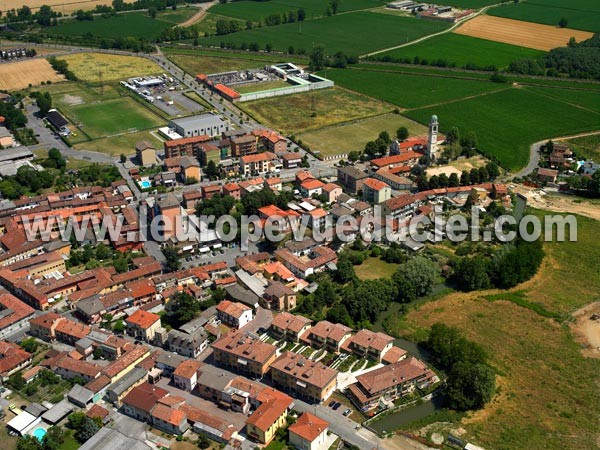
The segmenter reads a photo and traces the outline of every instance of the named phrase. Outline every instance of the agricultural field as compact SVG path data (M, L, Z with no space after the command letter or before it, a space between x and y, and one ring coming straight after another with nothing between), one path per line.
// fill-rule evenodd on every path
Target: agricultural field
M482 68L493 66L500 69L505 67L518 58L534 58L541 56L543 52L533 49L512 45L451 33L445 34L431 38L416 44L382 53L377 55L379 59L387 56L398 59L409 58L412 62L418 57L421 62L425 60L431 63L437 60L444 60L450 65L461 67L470 65Z
M600 114L585 110L539 94L523 88L511 88L486 95L431 107L416 109L406 112L407 116L425 125L433 114L438 114L442 131L447 131L455 125L463 132L476 131L479 149L485 154L496 157L505 168L515 170L524 166L529 158L529 147L532 143L553 137L564 136L597 129L600 122Z
M600 231L600 224L592 219L577 216L579 227L579 241L572 243L547 243L544 247L546 257L538 274L531 280L513 289L510 293L494 291L470 293L454 293L416 308L407 315L404 335L423 331L434 323L441 322L460 328L468 338L483 346L498 374L497 384L499 388L496 397L483 410L471 413L459 423L450 425L454 429L459 426L467 430L466 438L485 448L506 449L528 448L533 450L592 449L597 445L597 412L600 407L600 398L597 386L600 370L600 360L583 357L581 345L574 340L571 330L554 319L542 316L536 309L522 305L538 305L553 313L567 316L582 306L596 300L600 285L597 268L600 263L600 245L595 237Z
M591 135L572 139L565 141L571 148L576 155L581 156L599 161L600 159L600 132L599 134Z
M359 64L358 69L328 69L325 76L339 85L394 104L406 108L415 108L439 104L496 91L506 89L507 85L492 83L488 79L479 81L405 74L391 72L361 70Z
M277 62L282 62L274 59L271 61L244 59L233 57L209 56L195 56L184 54L172 53L167 56L170 60L186 72L194 76L201 73L210 74L235 70L254 69L264 66L266 64L273 64Z
M391 105L357 93L336 87L290 95L263 99L237 104L243 111L257 120L285 134L296 134L338 123L379 115L391 111Z
M67 114L70 121L74 123L91 138L98 138L156 127L164 123L164 121L129 96L105 101L99 104L83 104L70 107Z
M558 47L565 47L573 36L578 42L591 38L593 34L589 32L532 23L484 15L481 15L464 23L454 31L455 33L483 39L545 51Z
M392 136L394 136L398 128L404 126L409 130L410 135L419 135L428 133L426 127L403 116L391 113L374 117L331 126L316 130L303 133L297 136L313 150L319 151L321 155L327 156L354 151L362 151L368 141L374 140L382 131L386 131Z
M238 93L242 94L247 93L251 93L266 90L282 88L291 86L288 82L281 80L274 80L238 86L232 86Z
M498 0L445 0L439 3L448 6L453 6L457 8L461 8L466 9L468 8L477 9L498 3Z
M25 5L26 5L35 13L41 6L46 5L51 6L55 11L59 11L65 14L69 14L80 9L87 10L92 10L99 5L105 5L109 3L105 0L82 0L78 1L66 0L8 0L2 3L2 8L5 12L11 9L18 9ZM135 0L124 0L124 3L131 3Z
M50 82L54 83L64 81L64 76L55 72L47 61L43 59L32 59L22 61L0 64L0 90L10 91L23 89L32 86L37 86L43 83Z
M118 156L123 153L127 155L135 154L135 144L140 141L145 140L151 142L158 148L162 148L162 141L156 137L156 133L151 133L151 130L147 130L138 132L118 135L111 137L94 140L77 144L72 147L78 150L88 150L108 154L114 156Z
M120 14L106 18L96 18L92 21L67 21L61 22L56 26L46 28L44 31L51 35L60 36L92 36L98 38L114 39L127 37L144 38L151 41L159 37L162 31L175 26L178 22L171 22L172 19L191 16L198 10L190 9L188 10L182 10L186 14L180 15L178 11L175 12L171 11L163 13L165 18L164 21L160 13L155 19L150 17L144 12L132 12Z
M577 105L595 112L600 113L600 91L595 91L591 92L586 90L566 89L544 88L537 88L528 88L537 93L548 96L566 103Z
M563 17L567 19L569 28L593 32L600 32L600 4L593 0L569 0L568 2L548 0L536 0L533 2L529 1L525 2L514 3L510 2L491 9L487 11L488 14L499 17L556 26Z
M59 59L67 61L70 70L73 71L77 78L83 81L90 82L104 82L121 80L136 76L142 76L162 73L162 69L154 62L146 58L120 55L116 55L101 53L79 53L75 54L62 56Z
M306 19L321 17L326 15L327 3L320 0L284 0L261 2L243 0L229 3L218 3L210 8L209 12L223 16L256 22L262 21L266 17L272 14L279 14L286 13L293 10L304 9L306 13ZM384 0L345 0L340 2L339 13L374 8L381 6L388 2Z
M332 55L340 50L349 55L358 55L394 46L404 42L408 42L426 35L448 29L448 24L422 20L410 17L393 16L365 11L360 11L312 20L308 20L301 23L293 23L247 30L222 36L209 36L200 40L203 45L209 45L218 46L222 42L239 46L243 43L257 43L263 50L266 44L271 44L274 50L285 51L291 46L297 51L301 49L308 52L314 45L323 45L327 54Z

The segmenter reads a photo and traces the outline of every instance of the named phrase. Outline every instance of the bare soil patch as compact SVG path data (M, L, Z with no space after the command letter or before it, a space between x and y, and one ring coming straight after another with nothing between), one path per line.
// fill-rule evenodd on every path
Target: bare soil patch
M600 300L580 309L573 314L574 322L571 326L576 339L580 343L585 346L582 350L583 355L587 357L600 358L600 318L594 319L592 318L600 316Z
M548 51L554 48L566 46L570 38L574 37L578 42L591 38L594 33L533 23L484 15L479 16L466 22L455 30L455 33L468 36L530 48L544 51Z

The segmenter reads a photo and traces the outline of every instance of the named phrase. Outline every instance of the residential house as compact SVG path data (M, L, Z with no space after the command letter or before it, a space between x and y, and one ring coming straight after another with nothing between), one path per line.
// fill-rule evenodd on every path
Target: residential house
M393 344L394 338L384 333L362 329L343 344L342 348L345 350L353 353L360 357L365 357L381 362L385 354L392 348Z
M202 363L194 359L188 359L180 364L175 370L173 374L173 384L178 388L190 392L194 390L197 384L197 373L202 365Z
M289 435L289 443L299 450L328 450L330 443L328 436L328 431L329 423L322 419L308 412L304 412L288 429Z
M276 347L247 335L242 331L233 331L228 333L212 344L213 356L216 363L236 370L242 373L248 374L254 377L261 378L265 375L270 365L277 358Z
M558 175L558 171L554 169L540 168L539 167L537 174L537 179L542 182L545 183L555 183Z
M281 154L280 153L280 157L283 162L283 167L287 169L294 169L300 167L302 163L302 157L298 151L298 153L292 152L285 152Z
M414 391L416 388L425 389L439 381L437 375L427 367L425 363L411 356L393 364L386 365L382 367L357 376L357 381L347 388L353 403L363 411L368 411L376 407L381 400L392 401Z
M231 153L233 157L241 157L258 153L258 142L256 137L250 133L246 135L239 136L230 139L231 143Z
M296 307L297 295L295 291L278 281L271 281L265 290L261 304L267 308L279 311L288 311L293 309Z
M338 185L334 183L326 183L322 188L322 195L327 196L327 203L333 203L337 201L339 197L343 192L342 188Z
M13 295L4 291L0 291L0 340L26 327L29 319L30 319L36 311L31 307L20 300Z
M191 358L196 358L208 347L208 337L206 332L202 327L189 333L184 332L177 330L173 330L169 331L165 348L182 356L185 356Z
M259 393L256 400L260 405L248 419L246 423L246 431L248 436L252 439L263 444L268 444L275 436L277 430L285 426L287 422L287 416L293 406L293 399L287 395L272 388L267 388Z
M322 194L322 189L326 184L316 179L308 179L300 184L300 192L302 196L306 198L310 198L313 196L318 196Z
M282 339L291 342L299 342L300 338L311 326L311 320L301 315L295 315L288 312L281 312L274 317L269 330L272 335L278 340Z
M365 179L369 177L366 173L355 167L350 166L337 167L338 184L341 184L342 188L346 191L352 194L356 194L358 191L362 190L362 186Z
M141 166L149 166L153 165L157 163L156 149L152 144L147 141L141 141L135 144L136 155L138 162Z
M251 308L241 303L236 302L232 302L228 300L222 300L217 307L217 316L223 323L232 327L238 329L243 327L253 320L253 312Z
M327 399L333 392L337 385L337 377L338 371L326 366L320 362L310 360L302 355L287 351L271 364L271 378L275 386L281 387L284 391L293 393L296 396L305 399L310 402L321 403Z
M122 409L124 413L138 420L145 422L150 422L152 409L153 409L159 399L166 397L169 393L168 391L150 383L145 382L140 385L132 389L122 400Z
M0 380L5 381L13 374L26 367L31 364L32 358L32 354L24 350L18 345L12 342L4 341L0 341Z
M161 319L159 315L139 309L125 320L127 334L138 339L148 342L153 341L157 330L161 328Z
M239 158L239 171L240 175L245 176L263 174L273 171L280 167L277 156L274 153L268 152L244 156Z
M379 180L372 178L366 178L363 184L363 201L373 204L379 204L391 198L391 188L385 183Z
M329 351L334 352L339 352L343 343L349 338L350 338L352 330L347 326L340 324L334 324L328 321L319 321L300 338L305 342L315 348L324 348Z
M151 411L151 422L153 426L168 433L179 436L186 432L189 427L186 413L183 410L174 408L160 403L157 403Z

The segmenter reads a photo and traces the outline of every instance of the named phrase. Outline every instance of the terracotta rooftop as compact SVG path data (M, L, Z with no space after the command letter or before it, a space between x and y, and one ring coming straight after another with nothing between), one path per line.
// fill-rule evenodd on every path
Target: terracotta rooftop
M176 376L189 379L193 377L197 373L198 369L202 366L202 362L192 359L188 359L182 363L177 367L173 373L175 377Z
M368 393L373 394L390 388L398 384L424 377L426 378L432 376L433 372L421 361L414 357L410 357L400 361L363 374L356 377L359 385Z
M382 351L387 345L394 341L394 338L384 333L369 331L371 330L362 329L355 335L351 337L349 341L356 345L360 346L364 348L370 348L374 349L378 351Z
M257 400L262 403L248 419L246 423L253 425L257 428L263 431L267 431L279 417L283 416L293 403L293 399L287 395L270 387L265 389L258 395Z
M14 343L5 341L0 341L0 374L5 374L18 367L30 359L32 355L23 349L18 345Z
M132 389L122 400L123 404L130 405L140 410L150 413L152 409L160 398L167 396L169 393L168 391L150 383L145 382L140 385Z
M236 302L232 302L228 300L222 300L217 307L217 311L235 318L238 319L247 311L251 310L251 308L241 303Z
M323 431L327 430L329 423L312 414L305 412L297 419L297 421L288 428L289 432L297 435L306 441L311 442L315 440Z
M90 409L86 411L86 416L93 419L94 418L98 418L103 419L109 415L109 411L97 404L94 404Z
M160 321L160 316L156 314L142 310L143 309L139 309L126 319L126 323L129 324L135 325L145 330L149 328L153 325L158 321Z
M317 323L312 327L308 331L308 333L315 335L324 339L330 339L334 341L339 343L343 339L345 335L349 334L352 330L348 327L344 325L340 324L334 324L330 322L325 320Z
M181 410L172 408L161 404L157 404L152 410L151 416L155 418L176 427L180 426L187 418L185 412Z
M319 362L312 361L302 355L287 351L281 355L278 359L271 364L271 370L277 370L286 374L294 378L299 381L315 386L322 389L329 385L337 376L338 371L330 368Z
M246 164L272 160L277 159L277 157L274 153L270 152L266 152L262 153L258 153L258 154L242 156L240 159L241 163Z
M276 347L272 345L245 335L244 331L237 331L228 333L212 344L213 349L217 349L234 355L243 358L265 364L272 356L276 354Z
M388 156L371 160L370 163L373 166L379 167L383 167L388 165L404 163L413 159L417 159L424 155L413 151L409 151L396 155Z
M34 309L9 293L5 292L0 295L0 311L3 311L3 315L0 319L0 330L8 327L32 315L35 311Z
M387 184L382 181L372 178L368 178L364 181L364 185L365 185L373 190L378 191L382 190L389 187Z
M300 315L296 315L286 312L281 312L275 316L272 322L272 326L279 328L283 330L289 330L293 332L298 333L305 325L310 323L312 321L305 317Z

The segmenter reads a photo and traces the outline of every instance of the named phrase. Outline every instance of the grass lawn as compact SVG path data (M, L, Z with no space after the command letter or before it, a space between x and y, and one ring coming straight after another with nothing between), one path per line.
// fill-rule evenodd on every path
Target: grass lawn
M262 123L267 124L285 134L300 133L307 130L320 128L333 124L381 114L391 111L391 106L379 101L357 93L334 87L291 95L269 98L237 104L241 109Z
M106 138L92 140L74 145L75 150L89 150L116 156L123 154L130 155L135 153L135 144L142 140L147 140L152 143L158 148L162 148L162 141L156 138L148 131L140 131L142 132L124 134Z
M358 68L348 69L331 69L327 70L326 76L340 86L360 92L405 108L415 108L444 103L450 101L492 92L507 88L507 85L493 83L488 80L478 81L404 74L388 72L361 70L359 64Z
M600 159L600 133L595 135L587 136L573 139L566 141L570 146L573 152L580 156L583 156L587 158L598 160Z
M199 32L201 33L200 36L204 35L205 36L212 35L216 35L216 24L218 20L237 21L242 30L245 28L245 20L235 19L234 18L221 15L209 12L202 17L200 21L196 22L194 25Z
M600 3L594 0L570 0L566 2L551 0L535 0L535 2L529 1L516 4L512 2L491 9L486 12L490 15L524 21L552 25L557 25L562 18L567 18L569 28L593 32L600 32Z
M478 147L484 154L496 157L505 168L515 170L525 166L529 157L529 147L532 143L549 138L568 135L597 129L600 122L600 114L581 109L535 93L526 89L507 89L488 95L438 106L412 110L407 113L408 117L425 124L430 120L431 115L438 114L442 131L446 132L456 125L462 132L475 131L478 139Z
M447 64L462 67L469 65L481 68L493 66L497 68L502 68L507 66L513 61L520 58L535 58L542 56L544 52L527 48L451 33L446 33L413 45L389 51L375 56L382 58L389 57L400 60L407 59L412 63L416 56L422 61L426 60L430 64L438 60L445 60Z
M56 36L91 36L102 39L113 39L129 37L142 38L152 41L159 37L162 31L172 27L174 23L167 20L161 20L158 15L156 19L150 18L146 12L131 12L103 18L98 17L91 21L78 21L76 20L62 21L56 26L44 29L48 34Z
M236 86L231 87L241 94L246 93L250 93L267 90L288 87L292 87L288 82L281 80L271 80L273 81L268 81L246 85Z
M178 24L184 22L198 12L198 8L192 7L183 7L179 6L175 11L168 9L167 10L158 12L156 19L159 20L169 22L173 24Z
M306 19L309 19L326 15L327 3L320 0L282 0L265 2L247 1L246 0L214 5L208 10L213 13L243 20L251 20L255 22L263 21L268 15L286 13L300 9L304 9L306 13ZM345 12L364 9L374 8L382 5L386 1L378 0L344 0L339 7L339 12Z
M276 439L272 441L265 447L265 450L281 450L285 448L286 448L286 444L284 441L276 440Z
M17 450L17 444L18 438L14 436L9 436L7 428L5 425L10 420L15 417L14 414L8 411L8 408L5 408L6 415L4 419L5 422L0 422L0 439L2 443L2 450Z
M355 267L356 274L359 279L364 280L383 278L390 278L394 274L398 267L398 265L388 263L377 257L369 257L360 265Z
M258 43L262 50L266 44L271 44L275 50L286 51L291 45L297 52L300 48L308 52L314 45L324 45L326 54L332 55L339 51L352 55L358 55L411 41L420 37L446 29L448 24L407 17L394 16L362 11L294 23L246 30L224 36L212 36L201 39L201 44L218 46L222 42L229 44L235 44L238 48L243 43Z
M65 440L61 446L60 445L59 450L76 450L80 448L81 444L74 438L72 430L66 430L65 433Z
M61 56L60 59L67 61L69 65L69 69L73 71L79 80L93 82L99 82L100 75L103 82L117 80L121 80L136 76L141 76L162 73L162 69L155 63L145 58L121 55L115 55L99 53L79 53L70 55Z
M309 145L311 149L319 151L321 155L333 155L342 153L346 153L353 150L362 151L368 141L373 140L378 136L381 131L387 131L391 137L395 135L397 129L402 126L407 127L411 135L417 135L427 133L427 128L420 124L400 115L390 113L362 120L355 121L345 124L335 125L317 130L312 131L298 135L301 140Z
M163 120L128 96L116 99L109 100L98 104L88 104L73 106L68 111L69 119L75 123L88 135L93 138L100 138L104 136L109 136L121 133L133 132L158 126L163 124Z
M509 449L517 448L540 449L593 449L597 442L597 421L600 404L600 394L597 388L600 371L600 360L582 357L580 346L574 340L569 328L509 301L498 300L490 302L484 296L497 290L476 293L455 293L425 304L407 314L408 334L440 322L459 327L472 340L481 344L488 352L491 362L497 370L499 391L494 400L482 410L468 415L460 425L467 430L467 438L486 448ZM600 223L591 219L579 217L579 241L575 243L548 243L544 246L546 258L539 273L531 280L517 287L511 291L525 291L527 300L557 314L565 315L586 304L596 300L600 285L597 268L600 263L600 245L595 237L600 230Z

